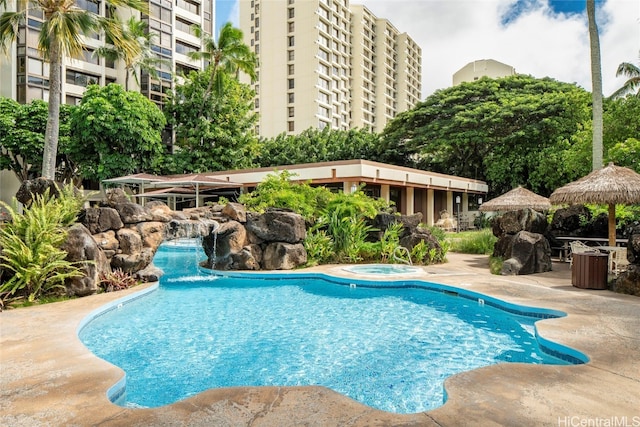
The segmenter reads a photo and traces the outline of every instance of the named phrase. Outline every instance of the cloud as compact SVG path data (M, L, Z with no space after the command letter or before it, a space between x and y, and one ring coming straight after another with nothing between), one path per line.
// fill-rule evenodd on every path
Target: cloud
M516 72L540 78L547 76L563 82L574 83L590 91L591 81L589 40L586 13L573 10L562 11L557 4L549 5L548 0L354 0L350 2L363 4L379 17L388 19L400 32L406 32L422 47L422 92L423 98L437 90L451 86L453 74L469 62L481 59L494 59L514 67ZM621 62L637 62L640 49L640 3L636 0L609 0L598 3L597 21L599 25L604 96L608 95L622 85L624 78L615 78L616 69Z

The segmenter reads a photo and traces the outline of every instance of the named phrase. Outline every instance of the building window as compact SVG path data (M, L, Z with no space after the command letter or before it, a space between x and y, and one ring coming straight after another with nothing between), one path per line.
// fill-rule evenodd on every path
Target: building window
M288 73L289 75L293 75L294 73L294 64L289 64L288 67Z
M67 69L66 74L66 83L72 84L85 87L91 84L98 84L101 78L98 76Z
M294 118L294 107L288 107L288 117L292 118L293 116Z
M289 22L288 25L288 32L294 32L295 26L294 22Z
M181 41L177 40L175 48L176 52L181 54L186 55L191 52L198 52L199 48L195 46L190 45Z
M288 18L291 19L295 17L294 8L289 8L288 11Z
M77 0L76 5L80 8L93 13L98 14L100 13L99 8L100 10L100 4L98 1L86 0Z
M254 36L256 41L259 41L259 31L255 31L255 32Z
M288 79L288 88L290 89L294 89L295 87L294 79Z
M295 54L293 50L289 50L288 53L288 59L289 61L293 61L295 58Z
M293 132L295 129L294 125L294 121L289 121L288 124L288 130L289 132Z
M295 44L294 36L289 36L288 39L288 45L289 47L293 47Z
M288 103L294 103L294 102L295 96L294 98L294 93L288 93Z

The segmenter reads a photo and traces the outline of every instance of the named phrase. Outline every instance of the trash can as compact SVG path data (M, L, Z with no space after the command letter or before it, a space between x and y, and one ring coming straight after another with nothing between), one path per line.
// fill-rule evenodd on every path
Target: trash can
M590 289L607 289L608 261L608 254L596 252L587 252L583 253L576 253L572 254L572 285L579 288Z

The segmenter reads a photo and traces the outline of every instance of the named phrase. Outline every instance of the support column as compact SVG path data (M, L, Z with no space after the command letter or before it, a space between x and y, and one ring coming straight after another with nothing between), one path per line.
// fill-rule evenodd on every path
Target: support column
M343 184L343 192L346 194L351 194L355 192L353 188L357 189L359 183L355 181L344 181Z
M465 216L468 214L469 201L469 197L468 193L463 193L462 196L462 207L461 205L462 211L462 215Z
M453 192L451 191L447 191L446 196L446 209L449 214L453 217L454 213L454 203Z
M429 226L433 226L435 222L434 220L435 216L435 206L434 189L427 189L426 213L425 223Z
M415 205L414 196L414 188L412 187L407 186L405 188L406 206L406 210L405 214L408 215L412 215L414 212L414 203Z
M383 183L380 188L380 197L387 202L391 201L390 200L390 186L388 185L384 185Z

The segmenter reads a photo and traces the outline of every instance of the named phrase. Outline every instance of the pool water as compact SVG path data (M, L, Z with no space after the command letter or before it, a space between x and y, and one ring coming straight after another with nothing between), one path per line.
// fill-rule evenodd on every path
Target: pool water
M390 287L388 281L383 288L370 287L374 282L303 277L268 279L246 278L238 274L224 277L198 273L195 259L200 256L199 249L162 245L153 262L166 271L157 290L98 315L80 331L80 339L97 355L126 371L126 394L116 403L134 407L156 407L177 401L211 388L238 386L276 386L323 385L372 407L397 413L413 413L436 408L444 403L443 381L453 374L501 362L564 364L570 363L543 352L535 338L534 318L509 314L477 300L419 288L420 281L401 289Z
M343 270L353 273L371 275L382 275L384 276L402 274L416 274L422 272L420 268L408 265L398 264L366 264L362 265L357 265L344 267Z

